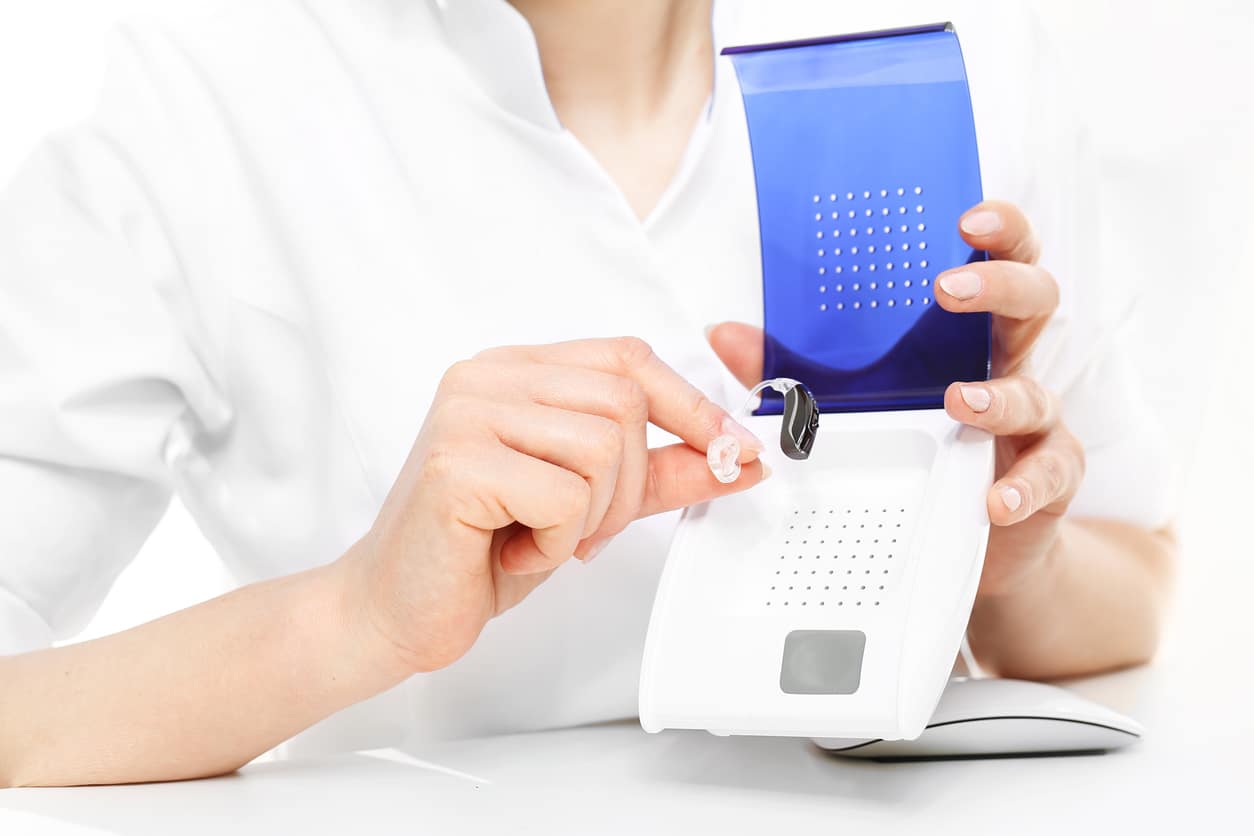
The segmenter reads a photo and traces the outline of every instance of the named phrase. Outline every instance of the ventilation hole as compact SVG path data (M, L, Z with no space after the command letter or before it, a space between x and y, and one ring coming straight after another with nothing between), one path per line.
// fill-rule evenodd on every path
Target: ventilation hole
M925 210L923 205L917 205L915 209L916 213L920 214L924 213Z
M905 194L905 189L903 188L898 188L896 194L899 196L904 196Z
M821 239L823 238L823 232L819 230L816 234L816 238Z
M817 213L815 216L815 220L818 221L822 221L823 217L822 213Z
M863 198L866 199L870 199L871 195L871 191L865 191L863 194Z
M818 195L814 195L813 198L813 202L817 204L821 202L821 197Z

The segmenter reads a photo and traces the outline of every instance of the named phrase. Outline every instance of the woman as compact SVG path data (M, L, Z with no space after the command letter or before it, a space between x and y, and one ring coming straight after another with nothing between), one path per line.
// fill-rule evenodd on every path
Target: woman
M648 607L676 509L754 486L766 477L754 442L715 401L731 401L715 356L745 385L760 374L760 299L751 167L734 77L714 53L717 39L764 40L772 22L735 29L706 2L538 0L271 2L214 7L190 24L129 26L99 110L85 126L51 139L12 184L0 209L0 410L0 493L11 512L0 523L0 657L0 785L107 783L187 778L228 772L324 717L410 678L414 733L429 737L551 727L631 715ZM1070 222L1084 206L1049 118L1049 103L1024 86L1016 16L988 5L957 21L968 48L990 192L1032 201L1041 237L1015 204L989 201L963 216L962 235L995 260L938 276L935 302L954 312L992 311L996 338L994 381L955 383L945 401L952 417L998 435L998 479L987 499L994 530L970 634L978 660L1003 675L1046 678L1136 664L1153 654L1173 552L1149 434L1119 372L1114 343L1094 339L1100 308L1068 274L1085 269ZM177 491L244 586L232 594L109 638L59 649L40 649L81 625ZM744 472L737 484L720 487L704 466L705 445L727 430L745 435ZM850 10L790 11L771 6L807 34L867 28ZM1067 289L1058 321L1059 283L1038 261L1043 244L1071 255L1050 260ZM889 23L937 17L910 7Z

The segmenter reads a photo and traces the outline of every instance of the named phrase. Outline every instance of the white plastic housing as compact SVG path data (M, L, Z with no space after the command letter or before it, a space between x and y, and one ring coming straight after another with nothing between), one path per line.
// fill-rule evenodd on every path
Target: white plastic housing
M993 475L994 451L990 435L955 423L941 410L825 414L810 460L790 461L778 450L779 416L749 417L744 423L765 441L773 478L751 491L687 510L676 532L656 596L642 666L639 707L642 726L651 733L668 728L705 729L720 734L845 738L913 739L923 731L944 688L968 620L982 566L989 526L985 500ZM794 631L860 631L866 637L857 691L847 694L785 693L780 674L785 642Z

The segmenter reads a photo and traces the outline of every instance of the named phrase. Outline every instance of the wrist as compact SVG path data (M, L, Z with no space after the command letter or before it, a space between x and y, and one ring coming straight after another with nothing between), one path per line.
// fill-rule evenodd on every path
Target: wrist
M1032 554L1012 556L1019 562L1011 571L1002 571L994 584L982 583L972 611L968 632L973 651L981 664L1005 675L1005 662L1017 665L1022 652L1021 639L1026 629L1033 637L1033 644L1051 642L1049 635L1055 625L1051 621L1051 606L1058 593L1060 569L1066 561L1069 522L1063 518L1057 525L1049 541ZM1003 560L1008 556L990 554L990 558Z
M346 650L361 661L366 675L380 679L388 688L420 670L407 651L391 638L390 633L379 625L371 582L373 541L369 533L334 562L324 567L330 581L335 587L335 619L346 642Z

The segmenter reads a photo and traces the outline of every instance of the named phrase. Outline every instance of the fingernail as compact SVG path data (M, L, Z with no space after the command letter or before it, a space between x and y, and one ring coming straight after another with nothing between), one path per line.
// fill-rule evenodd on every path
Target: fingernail
M590 563L602 552L609 543L611 539L604 539L588 547L582 560L585 564Z
M711 338L713 332L717 326L717 323L705 326L704 333L706 341L709 342Z
M725 416L722 422L722 432L735 436L741 445L742 451L749 451L755 453L761 453L765 448L764 443L754 434L730 416Z
M999 214L990 210L981 210L969 214L961 220L961 229L969 235L978 236L987 236L1000 231L1003 226L1002 220Z
M1002 486L999 490L1003 503L1009 511L1014 512L1018 511L1022 504L1022 495L1016 488L1008 486Z
M991 404L991 394L984 386L964 385L960 387L960 392L963 400L972 410L978 413L982 413L988 410Z
M977 274L968 270L942 276L938 282L942 290L949 295L959 300L968 300L978 295L983 290L983 283L981 277Z
M761 471L762 473L760 481L765 481L770 478L773 473L773 469L766 463L762 461Z

